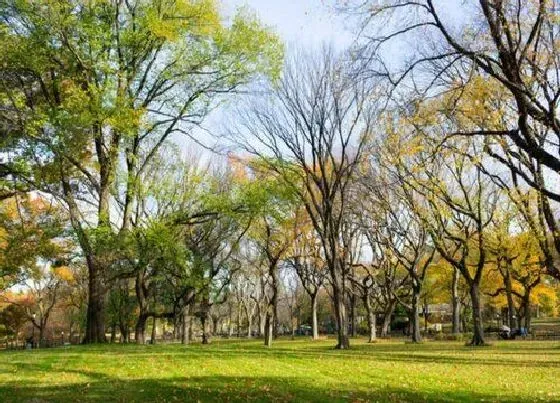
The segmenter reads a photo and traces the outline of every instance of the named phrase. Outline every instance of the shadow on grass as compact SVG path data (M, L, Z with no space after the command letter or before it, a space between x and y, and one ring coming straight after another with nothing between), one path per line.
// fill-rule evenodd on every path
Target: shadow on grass
M125 380L115 379L99 373L81 372L93 381L65 386L37 386L17 384L8 384L0 385L0 402L75 402L80 401L115 402L198 402L243 402L247 401L270 402L352 402L369 401L392 402L417 402L422 401L447 402L496 401L497 396L470 393L466 391L441 392L435 391L415 391L404 388L375 388L365 391L345 390L336 388L320 389L314 386L311 378L306 379L286 377L228 377L224 376ZM515 401L499 396L501 402Z

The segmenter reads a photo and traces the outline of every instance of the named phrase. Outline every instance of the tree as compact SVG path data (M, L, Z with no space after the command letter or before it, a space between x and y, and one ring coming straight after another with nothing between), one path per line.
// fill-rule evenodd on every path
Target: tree
M200 122L222 94L233 92L257 75L278 76L282 49L276 36L260 26L255 17L241 10L228 25L222 23L216 3L212 0L102 1L17 1L2 2L0 10L2 17L1 79L2 121L16 140L10 143L10 163L24 157L32 166L24 172L12 172L34 188L51 193L66 205L89 271L89 294L85 342L103 342L105 338L105 310L106 272L111 256L104 247L115 232L129 230L139 177L159 148L173 135L179 133L190 134L190 128ZM114 217L114 205L122 202L122 217Z
M27 319L39 333L38 347L45 347L45 331L52 312L59 300L61 288L65 282L71 281L73 275L67 266L49 267L44 268L35 274L28 282L27 292L21 295L10 298L9 294L3 297L9 303L22 307L25 311Z
M305 208L321 241L325 260L332 285L338 336L337 348L345 349L349 348L347 312L345 307L347 284L347 256L341 240L343 218L347 210L346 193L362 158L369 137L373 129L374 117L372 89L346 71L342 57L337 57L331 50L326 50L318 56L304 55L294 56L288 61L280 82L271 89L266 101L257 102L241 113L241 122L238 128L232 130L233 140L251 154L261 156L268 164L269 169L290 185Z
M15 341L16 349L19 343L19 337L22 329L27 321L27 316L25 310L25 308L20 305L16 304L8 304L0 310L0 321L4 326L6 338L6 348L8 348L9 338L10 333Z
M415 207L415 211L432 240L433 244L440 256L461 273L468 285L472 305L474 329L472 345L484 345L480 284L485 267L488 261L488 252L489 232L500 196L498 190L489 179L485 178L479 165L472 164L469 155L478 155L477 149L471 144L463 143L449 151L444 148L437 154L426 146L418 146L418 139L414 133L419 127L413 125L411 137L399 136L398 130L388 146L397 151L389 157L393 167L392 173L396 180L404 184L409 194L408 200L420 198L423 202ZM429 135L429 131L424 128L420 133ZM464 151L460 153L454 152L458 148Z
M291 231L293 224L292 206L290 193L277 178L258 175L257 180L254 184L260 188L263 203L257 217L253 222L250 234L267 266L266 280L269 286L268 306L266 307L265 326L265 346L271 346L273 338L277 337L278 327L278 314L280 283L280 264L287 256L288 251L293 241L293 232Z
M319 336L317 317L317 312L318 294L325 281L326 272L324 259L322 258L320 242L309 219L305 219L306 213L303 211L296 213L295 226L294 230L296 235L293 243L291 256L286 260L294 269L305 291L308 295L311 301L312 334L313 340L317 340Z
M443 7L432 0L410 1L401 0L376 2L352 2L344 9L356 11L364 16L362 32L368 33L368 27L383 26L378 35L364 35L366 40L358 56L370 66L369 74L386 76L394 86L412 82L421 94L453 91L455 100L449 111L462 113L457 100L468 94L468 87L473 82L484 82L486 96L477 96L478 105L500 104L502 117L499 125L490 126L478 124L486 120L484 114L459 131L446 134L484 137L487 153L510 170L515 187L523 184L532 187L540 193L544 227L552 241L542 245L560 252L560 242L557 219L554 214L554 202L560 201L556 183L560 169L560 155L552 144L558 144L560 137L560 120L558 116L560 95L560 81L557 74L560 57L559 45L556 39L559 33L558 22L559 13L557 1L526 1L480 0L471 6L456 4L468 19L468 24L456 25L452 20L444 18ZM401 68L389 69L383 59L385 51L395 42L418 35L422 31L422 38L417 49ZM550 251L546 251L546 266L549 273L559 279L560 273L556 260Z
M36 272L38 260L54 260L59 254L63 252L64 246L61 241L65 235L64 231L65 217L62 211L53 203L37 195L16 195L0 202L0 291L7 289L11 286L24 281Z

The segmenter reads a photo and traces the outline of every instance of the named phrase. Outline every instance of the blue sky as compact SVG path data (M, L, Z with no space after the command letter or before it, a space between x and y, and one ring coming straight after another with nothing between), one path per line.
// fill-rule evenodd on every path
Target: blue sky
M247 7L255 13L263 24L272 28L286 45L289 50L291 46L305 48L320 47L324 44L332 45L339 49L343 49L349 46L355 37L350 28L345 25L343 17L332 9L333 0L222 0L222 10L225 18L230 19L238 7ZM224 130L224 124L229 118L227 105L232 103L233 98L229 98L223 106L213 111L205 120L202 125L205 129L194 129L193 136L200 142L209 147L221 146L222 140L213 136L219 136ZM208 157L213 156L206 150L202 149L191 140L180 136L174 139L186 152L194 148L196 153Z
M238 7L247 7L255 13L263 24L272 28L286 45L288 50L292 47L311 48L317 48L325 44L332 45L340 50L349 47L355 39L357 27L348 22L348 17L334 11L333 6L336 0L221 0L222 11L225 18L230 19ZM218 135L224 130L223 126L227 115L224 111L228 107L223 107L213 111L203 124L206 130L195 129L193 136L206 145L211 147L222 142L208 133ZM461 21L465 20L464 7L460 0L446 0L438 5L440 11L444 17L451 18ZM399 58L399 52L407 53L407 49L414 48L417 44L409 43L391 48L388 57L392 60ZM187 149L198 148L192 141L184 140L177 141Z
M303 46L319 45L324 42L331 43L339 47L344 47L351 43L354 37L344 24L343 17L332 12L333 0L223 0L225 15L231 15L236 8L246 6L253 10L264 24L273 27L276 31L287 44L296 43Z

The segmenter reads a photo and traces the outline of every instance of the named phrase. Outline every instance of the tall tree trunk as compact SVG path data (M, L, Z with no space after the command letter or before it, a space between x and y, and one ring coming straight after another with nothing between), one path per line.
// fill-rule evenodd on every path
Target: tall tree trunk
M357 337L356 310L356 298L353 292L350 296L350 315L351 335L353 337Z
M463 332L467 332L468 330L467 320L465 312L467 308L467 306L466 304L462 304L462 309L461 307L462 313L460 317L461 323L461 328Z
M470 344L476 346L485 344L482 317L482 312L480 300L480 293L479 284L473 281L470 285L470 293L472 305L473 323L473 337Z
M44 336L44 326L41 325L39 328L39 340L38 345L40 348L44 347L45 343Z
M460 299L458 293L459 276L460 274L458 269L454 268L453 274L452 285L452 333L457 334L461 333L461 317L460 313L461 307Z
M126 324L120 323L119 326L119 330L121 334L121 338L120 338L122 343L127 343L128 341L129 335L128 337L129 332Z
M152 326L151 339L151 344L156 344L157 328L157 320L156 316L153 316Z
M86 259L88 268L88 276L89 280L88 285L88 303L86 317L86 329L83 343L102 343L106 342L105 333L105 298L102 281L102 268L92 259Z
M313 340L318 340L319 338L318 326L317 315L317 292L316 292L311 295L312 317L312 334Z
M174 319L173 326L173 340L175 341L180 340L180 324L179 315L176 315Z
M145 313L141 313L138 317L135 329L135 340L136 344L144 344L145 342L145 336L146 324L148 317Z
M233 335L233 310L231 309L229 310L228 321L228 336L230 339Z
M259 337L263 335L263 327L264 325L262 324L261 311L260 304L257 299L257 301L255 301L256 306L255 307L256 311L255 313L257 320L257 327L256 332L257 330L257 336L259 336Z
M111 326L111 330L110 343L115 343L116 341L116 324L112 324Z
M512 262L508 262L508 266L505 272L504 280L506 291L506 295L508 307L508 327L513 330L516 325L515 322L515 308L513 296L512 287L511 274L509 266Z
M526 331L529 332L529 331L531 324L531 315L530 294L530 290L525 290L524 300L523 305L524 303L524 318Z
M344 292L343 288L342 281L338 281L334 280L333 283L333 291L335 314L337 325L337 342L336 349L350 349L350 344L348 334L348 323L344 298Z
M268 347L272 346L273 336L273 324L274 320L272 312L268 312L266 316L265 323L265 330L264 345Z
M273 279L272 284L272 292L273 290L272 296L270 302L272 309L272 329L273 337L275 340L278 336L278 330L279 325L278 321L279 317L278 312L278 296L279 292L278 288L279 284L277 262L275 261L271 269L269 269Z
M218 334L218 328L219 322L220 322L218 317L212 317L212 336L216 337Z
M376 315L373 308L369 294L367 291L363 298L368 318L368 322L369 336L368 343L372 343L376 342Z
M265 337L266 329L266 311L259 315L259 334L264 337Z
M202 337L202 344L209 344L208 325L208 316L206 312L204 312L201 317Z
M397 300L391 300L390 301L385 308L384 313L384 317L381 332L381 336L383 337L387 337L389 333L389 329L391 321L391 317L396 307Z
M247 338L250 339L252 338L252 313L249 308L247 303L247 305L245 305L245 309L247 318Z
M422 338L420 330L420 319L418 311L420 304L420 287L413 287L412 306L411 318L412 332L412 340L414 343L418 343L422 341Z
M147 312L148 308L148 297L145 291L146 289L144 285L144 270L139 269L136 274L135 283L135 290L137 302L139 309L139 314L136 325L135 332L135 340L136 344L145 344L145 336L146 322L148 318Z
M425 297L424 302L423 311L424 325L424 329L426 335L428 331L428 319L429 311L428 313L429 305L427 300Z
M239 303L237 307L237 337L240 338L241 336L241 323L242 319L241 314L241 303Z
M181 343L185 345L190 343L191 339L190 337L191 335L191 331L190 327L191 323L191 318L189 312L189 306L183 307L182 318Z

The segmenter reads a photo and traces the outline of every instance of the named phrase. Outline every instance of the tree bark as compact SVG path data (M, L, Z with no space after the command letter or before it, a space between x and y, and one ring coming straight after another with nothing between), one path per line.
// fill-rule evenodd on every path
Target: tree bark
M418 309L420 305L420 289L415 287L414 287L413 291L412 302L411 323L412 327L412 340L414 343L418 343L422 341L422 338L420 330L420 318L418 313Z
M230 309L228 317L228 338L231 338L233 335L233 311L234 310Z
M460 301L458 293L459 276L460 274L458 269L454 268L453 274L452 285L452 333L457 334L461 333L461 328Z
M153 316L152 326L151 339L151 344L156 344L157 326L157 320L156 316Z
M317 292L316 292L311 295L312 317L312 334L313 340L318 340L319 338L318 326L317 315Z
M343 350L350 348L350 344L348 335L347 318L343 287L341 284L333 284L333 292L335 313L337 324L337 334L338 342L335 348ZM336 283L337 281L332 282Z
M273 323L274 321L273 314L269 312L266 316L265 323L265 330L264 345L268 347L272 346L273 336Z
M247 306L246 304L245 308L247 319L247 338L250 339L252 338L252 313L249 308L247 303Z
M388 305L387 305L384 313L384 317L382 326L381 335L383 337L387 337L389 333L389 329L391 321L391 317L396 307L396 300L391 300Z
M86 260L88 268L88 275L89 279L88 286L88 302L86 318L86 330L83 342L86 343L102 343L106 342L105 333L105 319L104 315L105 311L105 298L102 281L102 268L90 258Z
M239 303L237 307L237 337L240 338L241 336L241 320L242 322L241 313L241 303Z
M190 339L191 333L190 325L191 323L191 318L189 314L189 306L183 308L182 318L182 322L181 343L185 345L186 345L190 343L191 337Z
M480 299L480 293L479 284L473 281L470 285L470 293L472 305L473 323L473 337L470 344L477 346L485 344L483 327L481 306Z
M114 324L111 325L111 330L110 343L115 343L116 341L116 325Z
M372 306L370 297L368 292L364 297L364 304L366 308L368 319L369 336L368 343L372 343L376 342L376 315Z
M510 269L511 261L508 260L504 275L504 282L506 291L506 295L508 307L508 327L513 330L516 326L515 321L515 307L513 298L512 285L511 273Z
M145 334L146 324L148 317L145 313L141 313L138 317L135 329L135 340L136 344L144 344L145 342Z
M218 335L218 329L219 323L220 321L218 317L212 317L212 336L214 336L214 337Z
M263 312L265 313L259 315L259 335L264 337L266 332L266 312Z
M350 315L351 335L353 337L357 337L356 315L356 299L354 294L350 294Z
M531 325L531 316L530 295L530 291L526 289L524 297L524 312L525 328L528 333Z

